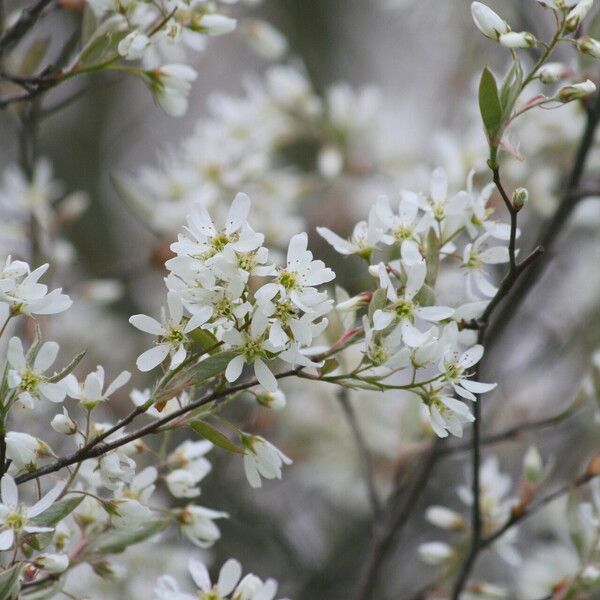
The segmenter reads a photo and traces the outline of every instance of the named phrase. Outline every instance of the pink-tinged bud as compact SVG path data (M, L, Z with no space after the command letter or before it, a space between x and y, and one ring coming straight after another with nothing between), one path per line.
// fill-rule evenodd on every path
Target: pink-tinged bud
M499 37L504 34L510 32L510 27L500 16L487 6L480 2L473 2L471 6L471 11L473 20L478 29L487 37L498 41Z
M345 301L341 302L336 305L336 310L343 312L351 312L360 308L367 306L371 302L373 294L369 291L365 291Z
M584 82L567 86L560 89L557 95L557 100L563 103L571 102L571 101L583 98L595 92L596 90L596 86L591 80L587 80Z

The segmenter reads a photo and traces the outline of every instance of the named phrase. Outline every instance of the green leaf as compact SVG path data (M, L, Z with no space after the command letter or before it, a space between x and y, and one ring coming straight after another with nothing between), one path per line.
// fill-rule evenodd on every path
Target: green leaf
M190 425L191 428L204 438L212 442L216 446L233 453L244 454L244 450L227 437L220 431L205 421L199 420L195 420Z
M502 106L503 116L503 121L508 119L511 115L516 101L521 91L522 81L522 77L523 77L521 65L518 61L514 61L503 82L500 94L500 101Z
M424 284L418 293L414 298L417 303L422 306L431 306L435 305L435 293L433 289L428 285Z
M232 351L226 351L210 356L196 365L194 367L192 371L196 385L225 371L228 364L239 353Z
M57 373L52 376L49 381L54 383L62 380L74 370L85 356L87 350L84 350L76 356L74 358L66 367Z
M187 334L195 343L199 344L204 351L210 350L209 354L214 354L219 352L218 340L211 332L201 328L198 328Z
M167 528L171 524L171 520L166 519L147 523L133 531L112 529L98 536L94 542L88 548L89 552L95 554L115 554L123 552L130 546L146 540Z
M124 24L120 15L115 15L102 23L96 30L82 50L76 61L77 67L88 69L101 66L119 58L117 47L119 43L127 34L127 29Z
M31 75L36 71L45 56L50 44L50 37L45 37L45 38L34 40L24 52L21 61L18 72L19 74L24 76Z
M374 292L370 303L368 309L368 316L370 323L376 310L383 309L387 304L387 291L384 289L379 289Z
M20 565L16 565L0 573L0 600L16 600L20 587L18 582L20 571Z
M437 279L439 268L439 260L440 242L433 227L432 227L429 232L427 240L426 255L427 272L425 282L429 286L433 287Z
M51 527L56 525L76 509L83 500L84 496L82 495L76 495L56 502L42 513L31 520L38 526Z
M339 361L335 358L330 358L325 361L324 365L320 368L321 376L324 376L334 371L339 367Z
M503 113L502 107L498 93L497 84L493 74L488 67L484 67L480 81L479 90L479 105L482 118L487 135L490 143L495 144L497 132L502 123Z

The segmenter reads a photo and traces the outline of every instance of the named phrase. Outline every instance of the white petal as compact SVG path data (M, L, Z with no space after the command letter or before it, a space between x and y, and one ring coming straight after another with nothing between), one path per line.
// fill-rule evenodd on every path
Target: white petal
M17 486L12 476L5 474L0 481L0 494L2 499L2 503L9 506L17 506L19 497L18 490Z
M254 362L254 370L258 381L267 391L271 392L275 392L278 388L278 384L276 378L264 362L257 358Z
M58 403L63 401L65 397L66 393L65 389L62 385L55 383L40 383L40 391L43 396L47 399L52 402Z
M287 256L287 265L298 264L302 259L307 249L308 238L306 233L302 232L293 236L289 244Z
M165 334L165 329L158 321L144 314L137 314L129 317L129 323L141 331L158 336Z
M466 379L460 380L460 385L469 391L478 394L489 392L497 387L497 383L484 383Z
M0 551L8 550L13 546L14 540L14 532L12 529L8 529L0 533Z
M42 373L46 371L54 362L59 350L59 346L56 342L50 341L43 344L38 353L35 359L33 367L35 372Z
M454 309L448 307L440 306L430 306L424 307L415 310L415 314L420 318L429 321L439 321L450 318L454 313Z
M206 567L201 561L194 559L190 559L188 563L188 569L195 583L203 592L207 592L210 590L211 586L210 576Z
M161 344L152 348L151 348L140 355L137 359L136 364L139 370L143 372L150 371L160 364L165 359L169 352L169 347L165 344Z
M7 354L7 358L10 365L14 368L18 370L22 369L26 363L21 340L17 337L12 337L8 343Z
M447 195L448 183L446 173L443 168L436 168L432 174L431 181L431 196L434 202L442 202L446 199Z
M226 233L230 234L238 230L247 219L250 209L250 205L251 203L249 197L243 193L238 193L235 197L228 212L226 224Z
M167 296L167 301L169 309L170 318L173 323L180 323L183 316L183 305L181 299L177 293L173 292L169 292Z
M226 596L232 592L241 577L242 571L241 563L234 559L229 559L221 568L219 574L217 585L217 589L222 596Z
M111 395L118 389L122 387L129 381L131 377L131 373L127 371L122 371L108 387L105 393L107 397Z
M225 374L227 381L231 383L236 381L240 376L242 372L244 364L244 359L242 355L238 355L229 362L226 369Z
M473 346L464 352L459 358L459 362L464 368L468 368L476 364L482 357L484 353L484 347L480 344Z

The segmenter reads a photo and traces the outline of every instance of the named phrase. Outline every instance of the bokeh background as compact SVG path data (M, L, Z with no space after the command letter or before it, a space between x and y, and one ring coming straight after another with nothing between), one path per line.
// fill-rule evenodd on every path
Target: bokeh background
M328 175L318 171L319 145L302 143L277 155L277 162L301 181L286 218L305 222L313 251L336 269L339 283L352 295L366 289L356 261L339 257L315 234L315 225L327 225L344 236L381 193L395 194L400 187L426 191L431 169L444 166L454 191L465 188L470 168L480 168L477 185L487 184L485 143L476 108L476 80L484 64L504 69L506 55L473 27L467 0L267 0L259 6L244 8L250 17L265 18L286 36L290 48L281 61L303 71L315 94L325 97L333 85L345 81L358 90L370 85L378 90L379 103L352 141L352 153L369 166ZM115 189L114 176L139 177L141 167L160 173L170 152L175 152L210 112L210 99L216 92L242 98L248 77L261 81L273 64L251 52L241 34L213 39L208 47L189 61L199 72L185 118L173 119L162 113L140 81L109 73L53 92L56 102L80 86L87 89L75 103L45 119L39 130L38 153L49 158L65 191L85 190L91 202L86 212L62 231L76 258L56 267L54 277L84 298L52 327L67 352L89 348L82 371L102 363L111 374L126 368L136 373L134 359L148 341L127 325L129 314L156 311L164 299L162 264L177 230L157 231ZM212 452L213 471L202 484L202 503L230 512L221 540L206 557L217 566L233 554L250 571L279 579L281 594L297 600L345 600L353 596L371 548L371 518L361 458L333 388L287 385L288 403L282 412L267 411L247 402L231 410L232 419L276 442L296 461L280 482L268 482L262 490L250 490L243 482L241 461L220 451ZM518 310L496 329L486 358L483 380L500 382L497 391L484 400L485 432L492 432L558 412L587 390L593 353L600 344L600 196L583 200L560 234L541 278ZM582 108L569 106L562 110L532 113L512 134L525 160L506 159L505 173L511 185L528 187L531 198L522 222L521 248L531 248L556 205L584 123ZM433 578L436 570L418 561L417 545L441 535L422 518L424 508L434 503L465 511L455 489L468 478L467 455L460 452L439 463L408 527L395 540L372 598L404 600ZM412 400L398 395L377 396L364 392L350 395L371 452L378 491L385 497L395 479L412 474L418 412ZM581 469L599 439L593 400L559 426L534 432L484 450L499 455L502 470L518 479L524 452L533 442L554 466L550 485ZM565 520L554 518L553 508L527 524L520 533L521 565L509 566L493 553L483 555L479 572L510 588L510 598L537 599L522 580L541 563L556 569L570 561ZM154 578L161 572L183 572L190 547L171 537L127 554L119 563L128 574L109 586L90 572L80 587L93 585L100 597L147 598ZM489 1L517 30L527 29L543 40L552 30L552 18L532 0ZM9 165L17 156L14 122L8 114L0 116L0 164ZM88 279L109 279L120 294L111 303L85 298ZM592 151L585 180L593 181L600 167L600 152ZM46 27L56 41L65 33L61 19L50 17ZM572 47L558 48L559 58L570 64L578 60ZM130 400L123 394L116 409L121 415L129 410ZM138 373L134 384L142 387L150 382ZM600 75L592 66L584 65L593 80ZM567 544L549 554L556 541Z

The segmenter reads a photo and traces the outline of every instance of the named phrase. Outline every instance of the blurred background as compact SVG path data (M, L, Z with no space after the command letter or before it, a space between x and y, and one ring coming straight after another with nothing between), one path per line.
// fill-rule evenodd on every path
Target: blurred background
M254 225L282 249L287 243L282 232L308 230L312 250L338 272L337 283L353 295L368 287L356 258L342 259L315 234L315 225L326 225L345 237L382 192L396 198L399 188L427 191L430 172L439 165L447 169L452 193L465 188L470 169L478 169L474 185L481 187L490 181L485 169L486 147L476 107L476 82L484 64L501 71L506 55L472 26L469 0L267 0L241 9L247 20L264 19L284 35L288 45L272 61L250 51L244 31L214 39L205 50L187 59L199 72L185 117L177 120L164 115L140 81L110 73L51 92L56 103L80 87L88 90L62 110L47 115L39 128L38 154L51 160L63 194L83 190L90 205L77 219L61 228L61 244L52 245L55 278L80 299L67 314L52 321L52 333L67 353L89 348L82 373L102 363L111 377L125 367L134 373L134 384L143 389L151 381L135 370L135 358L148 341L125 323L133 312L155 314L164 299L164 263L191 196L210 187L208 203L218 212L230 202L234 185L250 194L260 213ZM234 555L250 571L280 580L280 595L299 600L344 600L354 597L372 547L372 516L362 473L364 465L334 388L303 384L286 386L287 405L283 411L268 411L248 401L230 411L233 420L273 441L295 460L280 482L269 482L259 491L244 486L241 461L217 450L210 455L215 468L202 484L202 504L227 511L231 518L222 524L223 538L208 555L215 566ZM582 393L590 393L589 375L594 351L600 346L600 196L583 200L559 236L547 268L522 305L497 327L487 353L482 381L499 381L498 389L484 399L485 431L489 433L560 412ZM329 139L294 129L283 141L274 135L256 142L256 151L278 175L270 180L260 166L225 178L234 165L220 165L218 175L207 175L227 128L214 126L232 104L241 110L254 88L267 89L276 63L297 71L336 129ZM532 112L510 135L525 160L506 156L504 170L509 186L528 187L531 201L522 220L521 248L530 250L556 205L586 118L581 107L570 105L563 109ZM439 503L468 514L455 489L469 478L467 454L457 453L439 462L408 526L394 539L372 599L407 600L435 576L435 569L418 560L417 545L444 535L423 520L424 508ZM397 394L351 393L350 398L369 449L378 493L385 498L396 481L409 480L419 462L415 451L424 435L416 401ZM539 599L530 581L570 563L568 526L550 512L526 523L516 543L522 559L512 566L491 552L481 557L478 573L510 589L507 598ZM550 486L581 470L599 438L593 398L562 424L485 448L485 455L498 454L500 469L518 481L524 451L534 442L546 460L554 462ZM148 598L149 583L160 572L181 572L190 548L174 537L125 555L128 576L108 586L92 573L80 587L94 585L99 597ZM552 33L553 18L533 0L498 0L488 2L517 30L529 30L542 40ZM9 111L0 117L0 161L5 168L19 157L12 115ZM269 129L268 118L250 110L247 129ZM591 154L586 178L593 182L600 165L597 147ZM64 34L62 17L46 22L54 42ZM577 54L565 44L556 58L573 65ZM128 413L131 403L124 392L118 411ZM585 64L588 76L597 82L600 74ZM183 155L195 173L179 169ZM401 483L397 495L400 503L405 492Z

